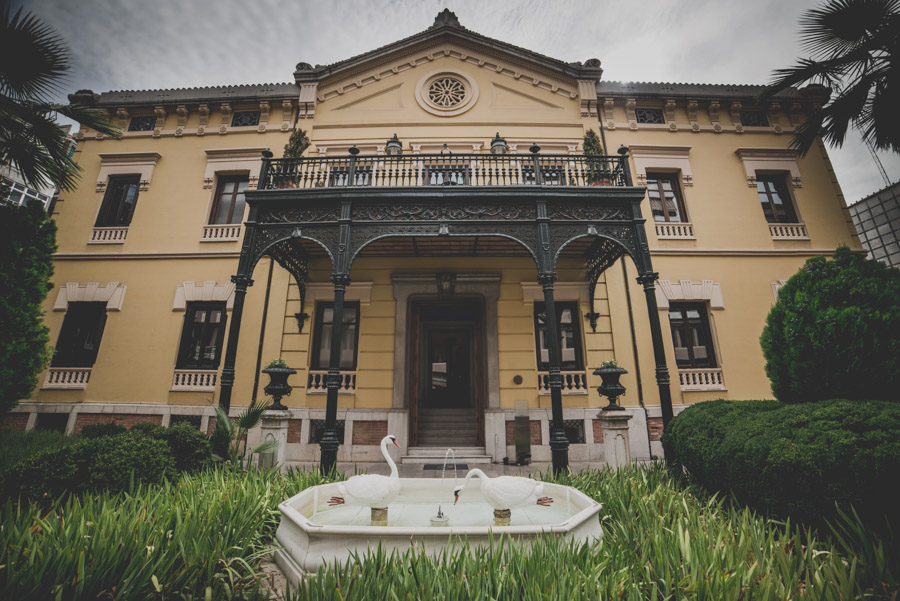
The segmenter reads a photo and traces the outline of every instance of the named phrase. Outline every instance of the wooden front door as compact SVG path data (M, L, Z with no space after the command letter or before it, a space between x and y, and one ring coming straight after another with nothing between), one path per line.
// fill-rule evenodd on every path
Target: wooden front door
M410 443L415 446L480 446L484 444L483 420L484 381L481 304L473 300L423 302L414 303L410 343Z

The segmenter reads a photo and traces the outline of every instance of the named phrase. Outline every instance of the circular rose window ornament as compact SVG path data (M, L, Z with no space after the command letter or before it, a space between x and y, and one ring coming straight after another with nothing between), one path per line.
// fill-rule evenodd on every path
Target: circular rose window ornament
M460 114L471 108L477 99L478 93L477 84L462 72L446 70L430 73L420 80L416 89L416 98L421 107L430 113L441 116L452 116Z

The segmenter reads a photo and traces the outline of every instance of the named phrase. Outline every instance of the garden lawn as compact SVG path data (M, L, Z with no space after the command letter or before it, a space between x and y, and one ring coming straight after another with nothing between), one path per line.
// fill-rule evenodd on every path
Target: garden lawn
M681 482L659 466L607 472L586 472L563 480L605 504L601 514L606 535L599 547L573 545L551 536L532 549L520 550L499 539L493 548L466 550L431 560L414 547L402 554L389 555L377 550L343 565L324 567L292 599L641 599L823 599L890 599L897 594L900 563L895 539L862 531L849 520L840 538L832 536L827 541L792 524L772 522ZM56 503L48 510L8 503L0 514L0 597L18 599L257 599L260 558L266 554L278 522L277 504L305 487L325 481L315 473L235 472L221 468L182 477L177 483L139 487L130 495L89 495Z

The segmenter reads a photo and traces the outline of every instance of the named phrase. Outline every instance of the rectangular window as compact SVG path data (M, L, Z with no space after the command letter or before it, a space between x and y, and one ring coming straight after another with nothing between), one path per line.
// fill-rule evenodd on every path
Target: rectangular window
M46 209L50 200L49 196L27 187L20 183L5 178L1 178L2 182L10 187L10 193L6 200L9 204L18 205L25 205L31 200L39 200Z
M666 124L662 109L636 109L635 113L637 123L646 124Z
M136 175L129 175L125 176L111 176L101 206L95 225L97 227L118 227L130 225L138 197L140 176Z
M156 117L151 115L152 116L136 116L131 118L129 123L128 130L130 132L153 131L157 120Z
M647 172L646 179L650 204L653 216L655 222L685 222L685 212L677 175L673 173L663 173Z
M333 319L333 303L317 303L314 336L314 349L311 365L312 369L323 370L329 368L332 337ZM359 303L345 303L343 311L343 321L341 333L340 370L351 370L356 369L359 322Z
M577 303L571 302L555 302L556 318L560 339L560 369L566 371L584 370L581 348L579 326L579 313ZM534 310L536 345L538 352L538 371L547 371L549 367L549 358L547 324L547 317L544 303L535 303Z
M767 127L770 125L766 113L763 111L741 111L740 114L741 125L744 126Z
M237 224L242 222L245 206L245 193L249 184L249 177L245 175L233 175L218 177L218 183L209 222L211 224Z
M60 333L56 345L56 352L51 363L52 367L92 367L95 363L106 321L106 302L69 302Z
M224 302L207 303L203 302L187 302L185 318L176 366L177 369L218 369L225 333L226 317L226 307Z
M254 126L258 125L260 115L259 111L238 111L233 114L232 123L231 122L232 127Z
M674 302L670 303L669 316L677 366L681 368L713 368L717 366L715 353L710 328L707 308L704 303L686 303Z
M786 182L786 177L782 174L757 174L757 190L767 223L798 223L797 217Z

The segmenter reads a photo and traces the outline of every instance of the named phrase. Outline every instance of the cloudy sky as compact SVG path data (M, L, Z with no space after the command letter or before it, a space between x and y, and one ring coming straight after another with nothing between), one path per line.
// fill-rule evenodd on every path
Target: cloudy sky
M476 32L567 61L601 58L605 80L707 83L768 83L773 70L791 65L800 54L797 32L799 16L820 0L401 0L26 0L13 0L12 7L25 6L64 36L74 55L68 92L87 87L97 92L118 89L145 89L291 81L295 63L326 64L356 55L426 29L445 6L456 13L462 25ZM847 200L851 203L885 186L870 153L855 134L843 148L829 151ZM900 180L900 156L882 152L879 156L892 181Z

